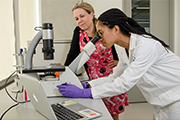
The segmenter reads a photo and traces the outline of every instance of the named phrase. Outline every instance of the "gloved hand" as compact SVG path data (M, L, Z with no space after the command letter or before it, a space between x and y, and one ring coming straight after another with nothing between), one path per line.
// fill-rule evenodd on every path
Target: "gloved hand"
M78 87L74 85L70 84L69 85L66 81L66 85L59 85L57 86L60 93L64 96L75 98L92 98L91 88L85 89L81 89Z
M81 83L84 89L86 89L87 85L86 82L83 82Z

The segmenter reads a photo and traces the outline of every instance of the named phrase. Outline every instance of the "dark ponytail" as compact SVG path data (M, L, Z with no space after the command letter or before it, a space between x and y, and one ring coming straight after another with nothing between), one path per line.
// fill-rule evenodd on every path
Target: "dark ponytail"
M129 33L134 33L140 35L147 35L151 37L155 40L159 41L164 47L170 47L161 40L151 34L146 32L145 29L140 26L136 21L131 18L127 17L122 11L116 8L111 8L113 9L110 9L106 11L99 16L98 21L99 21L104 25L108 26L111 30L115 25L118 25L122 33L123 34L128 36L131 34Z

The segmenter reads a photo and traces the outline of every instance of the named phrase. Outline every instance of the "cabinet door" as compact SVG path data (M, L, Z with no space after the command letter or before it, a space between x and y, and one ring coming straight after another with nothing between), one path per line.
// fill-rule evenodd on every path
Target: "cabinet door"
M162 40L167 44L169 45L170 43L170 0L150 0L150 28L151 34L155 35L157 37Z

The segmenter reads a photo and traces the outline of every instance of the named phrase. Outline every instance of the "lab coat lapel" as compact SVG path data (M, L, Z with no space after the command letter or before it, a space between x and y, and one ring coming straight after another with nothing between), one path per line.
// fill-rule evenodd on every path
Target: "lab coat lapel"
M129 50L129 64L135 60L136 59L134 55L134 52L136 47L137 39L135 34L131 33L130 41Z

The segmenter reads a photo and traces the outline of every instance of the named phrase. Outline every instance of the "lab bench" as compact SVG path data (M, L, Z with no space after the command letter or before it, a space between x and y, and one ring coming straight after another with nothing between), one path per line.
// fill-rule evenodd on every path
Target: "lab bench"
M39 119L43 120L47 119L36 111L30 101L26 103L20 104L17 106L16 106L10 110L6 113L2 120L10 120L8 119L15 120L24 120L28 119L30 120L35 119ZM95 119L99 120L106 120L104 119L112 120L112 118L110 114L104 104L102 100L100 99L95 99L97 100L91 99L74 98L62 97L50 97L52 98L48 98L49 102L50 103L54 103L66 100L73 100L82 104L89 107L101 112L102 114L102 116L98 118ZM10 107L16 103L12 101L5 91L5 89L2 89L0 92L1 99L0 100L0 113L1 115ZM12 88L15 86L15 82L7 87L8 92L10 93L13 98L15 98L16 94L11 92ZM19 92L18 97L22 97L23 96L21 92L20 94Z

